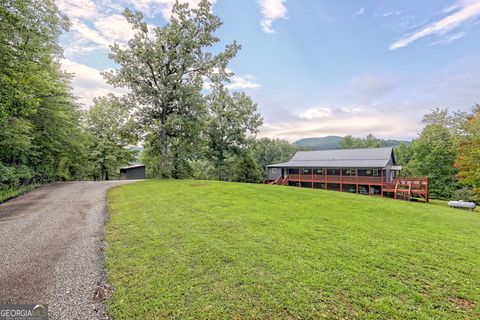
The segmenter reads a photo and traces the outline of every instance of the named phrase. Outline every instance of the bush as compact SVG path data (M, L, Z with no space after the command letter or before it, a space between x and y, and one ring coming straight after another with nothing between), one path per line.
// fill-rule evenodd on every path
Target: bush
M451 200L457 200L469 201L478 203L480 202L477 195L475 193L471 188L467 187L462 188L455 191L451 198Z

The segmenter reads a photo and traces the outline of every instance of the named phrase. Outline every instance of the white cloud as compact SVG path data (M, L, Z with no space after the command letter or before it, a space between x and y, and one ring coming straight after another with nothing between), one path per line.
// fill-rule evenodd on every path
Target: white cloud
M431 45L447 45L459 39L464 37L466 33L464 32L461 32L453 34L447 36L444 39L433 42L432 43Z
M242 76L235 75L231 78L231 82L226 86L228 89L235 90L253 89L257 89L261 87L261 85L257 82L256 78L250 75L246 75Z
M124 16L116 14L108 16L95 20L94 24L97 30L105 37L111 40L118 42L125 42L134 37L134 32L130 25L127 21Z
M230 83L226 84L225 87L230 90L234 90L257 89L261 87L261 84L259 84L254 76L248 74L243 76L237 75L231 70L227 68L226 71L234 74L230 79ZM203 90L210 90L212 85L212 84L207 77L204 77Z
M362 15L365 14L365 9L366 8L362 7L354 14L358 15Z
M384 13L383 16L386 17L393 15L399 15L403 12L401 11L391 11Z
M424 37L434 34L444 34L458 27L467 21L475 18L480 15L480 0L470 0L459 2L458 8L449 10L458 10L442 19L427 26L411 35L405 37L395 42L390 46L390 50L393 50L407 46L411 43Z
M91 28L87 25L79 20L73 19L71 22L71 30L75 33L77 38L83 41L88 42L92 42L106 48L113 43L113 42L102 34L102 33L95 29Z
M333 111L329 108L321 107L317 108L310 108L303 112L296 113L297 117L301 119L311 120L314 119L322 119L331 116L332 112Z
M122 95L127 93L128 90L121 88L116 88L106 83L106 82L100 72L102 71L73 61L68 59L62 59L61 62L63 68L69 73L74 74L72 81L72 86L74 91L74 95L78 97L80 102L86 107L91 107L93 98L97 96L105 95L109 93L114 93Z
M97 8L94 2L90 0L57 0L56 2L59 8L63 13L67 14L69 18L79 18L92 19L98 16Z
M378 110L373 110L360 112L337 114L336 110L332 108L332 114L327 118L298 119L290 118L273 122L267 120L261 128L260 135L285 139L292 142L305 137L318 137L332 135L338 135L343 136L347 135L364 136L369 133L372 133L379 137L386 138L412 138L416 136L419 128L418 121L412 121L411 115L398 111L391 111L388 117Z
M261 11L263 18L261 24L263 31L269 33L275 33L272 27L273 21L280 19L287 19L287 9L284 3L287 0L259 0Z

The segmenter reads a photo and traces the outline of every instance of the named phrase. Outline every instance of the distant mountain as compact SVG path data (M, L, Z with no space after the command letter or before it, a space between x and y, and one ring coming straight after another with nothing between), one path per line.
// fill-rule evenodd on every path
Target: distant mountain
M342 137L338 136L325 136L327 137L305 138L299 140L293 143L312 150L322 150L335 149L339 149L339 143ZM386 140L382 139L383 147L393 147L398 145L403 142L407 144L411 144L411 141L405 141L390 139Z
M304 138L293 143L312 150L319 150L338 149L339 147L338 145L342 137L338 136L329 136L325 137L309 138Z

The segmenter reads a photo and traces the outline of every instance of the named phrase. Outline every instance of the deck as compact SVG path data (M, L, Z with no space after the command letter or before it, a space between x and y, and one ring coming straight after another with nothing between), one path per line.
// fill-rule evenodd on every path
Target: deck
M284 178L280 178L275 181L266 181L266 183L282 185L286 185L305 186L313 188L319 188L329 190L344 191L355 190L356 193L360 193L374 195L389 196L396 199L409 200L416 198L424 199L425 203L429 201L429 184L428 177L411 177L399 178L392 181L386 181L386 177L382 176L378 177L362 176L343 176L321 175L289 174Z

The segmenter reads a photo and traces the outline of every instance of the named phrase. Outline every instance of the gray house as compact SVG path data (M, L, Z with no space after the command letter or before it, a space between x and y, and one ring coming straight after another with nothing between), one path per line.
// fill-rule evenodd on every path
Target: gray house
M267 165L268 177L266 183L311 188L375 195L391 195L396 198L410 198L417 195L428 201L428 177L399 179L399 173L403 167L397 165L392 147L384 148L344 149L338 150L304 151L297 152L289 162Z
M137 165L133 165L120 168L120 179L123 180L129 180L144 179L146 178L145 169L145 165L141 164L135 164Z

